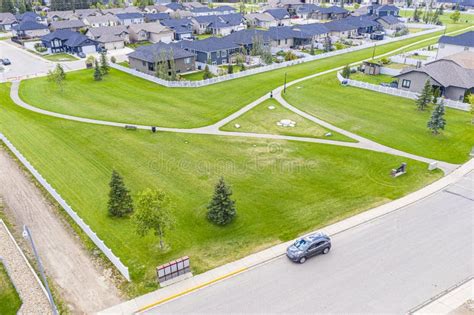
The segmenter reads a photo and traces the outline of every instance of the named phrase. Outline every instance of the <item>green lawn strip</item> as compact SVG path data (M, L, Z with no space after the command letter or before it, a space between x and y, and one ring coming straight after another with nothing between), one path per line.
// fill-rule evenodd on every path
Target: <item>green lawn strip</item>
M128 61L125 61L121 62L117 63L117 64L127 68L130 68L129 62Z
M199 273L333 222L398 198L441 177L440 171L428 172L426 164L399 157L365 150L299 142L250 138L166 133L162 132L154 134L147 131L128 131L124 129L80 123L37 114L12 104L8 96L8 86L0 85L0 95L4 101L0 106L0 129L47 180L121 259L130 269L133 281L128 288L129 295L137 295L156 288L156 266L184 255L190 255L193 272ZM177 222L165 241L171 247L165 252L161 252L156 239L152 234L142 239L136 235L133 223L130 219L112 219L107 214L108 184L113 168L121 173L133 196L145 188L162 188L169 194L174 204L173 216ZM214 184L221 175L233 188L238 213L235 221L227 227L214 226L206 220L206 207L211 197ZM394 179L388 173L402 162L408 162L409 173Z
M409 65L398 63L394 63L392 62L390 63L382 66L385 67L395 69L403 69L409 66Z
M446 108L446 116L447 124L446 129L441 135L433 136L426 127L430 116L430 111L421 112L417 110L414 100L389 95L358 88L341 86L333 73L299 83L300 90L293 86L288 89L285 97L288 102L302 110L344 129L355 133L385 145L411 153L426 157L454 163L462 163L466 161L474 144L474 125L470 123L471 118L468 112Z
M0 314L5 315L15 315L21 307L22 302L11 281L7 273L6 268L0 260Z
M374 75L368 75L361 72L355 72L357 73L353 73L350 75L350 79L354 80L361 81L373 84L378 85L381 83L389 83L395 81L397 81L391 76L382 74Z
M229 115L275 88L283 84L286 72L288 82L317 72L327 70L371 57L374 49L370 48L329 58L250 76L200 88L167 88L151 82L112 69L109 75L99 82L93 80L93 70L83 70L69 73L64 84L64 92L60 92L59 88L44 78L40 78L22 81L20 91L20 95L24 101L41 108L70 115L113 121L169 127L197 127L212 124ZM430 34L377 47L376 54L381 54L411 43L416 43L425 38L430 38L436 34ZM437 40L432 40L424 43L427 45Z
M263 102L254 108L221 128L221 130L228 131L247 132L267 134L275 134L291 136L319 138L334 140L354 142L355 141L340 134L325 128L285 108L275 100L271 99ZM297 123L295 127L288 127L278 126L276 123L283 119L289 119ZM327 137L324 135L328 132L332 132L332 136ZM241 125L236 129L235 124ZM268 109L271 105L275 109Z
M138 42L134 43L126 44L127 47L134 48L138 48L138 47L151 45L154 44L148 41L141 41L143 42Z
M69 54L63 53L58 53L56 54L44 55L40 55L45 59L46 59L50 61L57 61L55 62L62 61L75 61L79 59Z
M461 17L458 23L453 23L449 16L453 13L450 12L444 12L444 14L440 16L439 17L441 22L449 27L453 26L454 25L461 25L474 24L474 15L472 14L461 13ZM400 10L399 14L400 14L401 17L413 17L413 10Z
M181 79L182 78L189 81L198 81L203 80L203 75L204 71L197 71L187 74L181 75Z

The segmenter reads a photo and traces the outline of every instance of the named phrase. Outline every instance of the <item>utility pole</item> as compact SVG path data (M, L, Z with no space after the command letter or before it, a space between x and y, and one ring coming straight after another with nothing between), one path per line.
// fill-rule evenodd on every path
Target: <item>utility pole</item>
M373 49L372 60L373 60L375 56L376 44L374 44Z
M284 94L286 94L286 88L287 76L287 72L285 72L284 83Z
M58 312L51 293L46 277L44 273L44 269L37 251L30 231L28 227L25 224L23 227L23 237L29 241L33 250L34 255L36 259L42 280L47 292L52 311L53 315L58 315Z

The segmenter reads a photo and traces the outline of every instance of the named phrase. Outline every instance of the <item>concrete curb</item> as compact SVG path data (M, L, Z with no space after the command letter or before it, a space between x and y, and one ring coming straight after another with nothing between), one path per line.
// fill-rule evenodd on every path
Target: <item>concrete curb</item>
M99 314L132 314L143 311L187 294L252 269L284 255L287 247L293 242L289 241L269 248L257 253L252 254L234 262L229 263L170 286L152 292L99 312ZM470 160L458 168L448 175L433 183L417 191L399 199L351 217L320 229L329 235L334 235L389 214L427 197L443 189L461 178L468 173L474 170L474 160Z

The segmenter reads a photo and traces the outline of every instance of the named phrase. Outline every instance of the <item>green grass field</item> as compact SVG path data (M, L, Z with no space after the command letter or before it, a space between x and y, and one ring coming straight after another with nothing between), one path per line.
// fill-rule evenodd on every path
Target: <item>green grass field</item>
M443 134L436 136L431 135L426 126L430 116L430 111L421 112L417 111L414 101L407 99L357 88L341 86L333 73L299 83L300 89L293 86L287 90L286 98L289 103L303 110L337 126L391 147L422 156L454 163L461 163L466 161L474 144L474 125L470 123L471 117L469 113L446 108L447 127Z
M350 79L355 80L361 81L369 83L378 85L381 83L389 83L395 80L396 81L392 76L380 74L376 75L368 75L361 72L355 72L357 73L353 73L350 75Z
M192 81L196 81L203 80L203 75L204 71L197 71L192 73L181 75L181 77L185 80Z
M426 164L399 157L363 150L307 143L248 138L129 131L123 129L86 124L48 117L25 110L13 104L8 97L8 88L4 83L0 88L2 102L0 106L0 129L130 269L134 281L127 289L130 295L136 295L156 288L155 266L184 255L190 255L193 272L199 273L282 241L290 240L298 235L397 198L422 187L440 177L442 172L428 172ZM108 183L113 169L120 171L133 195L146 188L161 188L168 192L174 204L175 227L165 240L171 248L162 253L153 234L141 239L136 235L130 219L112 219L107 214ZM212 194L213 186L221 175L233 188L238 210L236 220L227 227L217 227L206 220L206 206ZM405 176L394 178L389 176L390 170L404 161L408 162L409 171Z
M276 101L272 99L263 102L248 112L239 117L221 128L221 130L228 131L247 132L267 134L274 134L304 137L309 137L352 142L353 140L335 132L327 129L311 121L296 114L285 108ZM276 123L283 119L289 119L297 123L295 127L286 127L278 126ZM330 131L333 135L327 138L325 134ZM236 128L234 124L239 124L241 128ZM271 105L275 109L268 109Z
M69 54L63 53L56 53L58 54L42 55L43 58L48 60L57 62L60 61L74 61L79 59Z
M20 95L24 101L41 108L72 115L121 122L162 126L167 127L197 127L214 123L236 111L245 105L283 84L286 71L288 81L364 59L372 56L373 48L359 51L260 74L233 80L200 88L187 89L183 88L167 88L118 71L114 70L100 82L93 81L92 70L85 70L69 73L64 85L64 92L60 93L57 87L53 85L45 78L40 78L22 81ZM434 34L430 34L377 47L376 54L383 54L403 45L414 43L410 50L435 42L435 39L420 44L421 39L431 38ZM464 26L454 26L451 30L462 28Z
M0 314L5 315L16 315L22 304L22 303L20 298L8 276L7 272L4 265L0 262Z

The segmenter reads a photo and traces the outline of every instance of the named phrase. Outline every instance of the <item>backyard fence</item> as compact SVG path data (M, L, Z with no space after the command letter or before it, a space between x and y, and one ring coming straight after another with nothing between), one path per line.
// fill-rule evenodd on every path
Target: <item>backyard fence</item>
M397 75L401 73L402 69L395 69L387 67L381 67L380 70L380 74L388 75L393 76Z
M274 70L330 57L374 47L394 42L428 34L444 29L444 26L439 26L428 30L398 37L385 39L374 43L368 43L357 46L306 57L300 59L278 63L251 69L231 74L216 77L209 79L197 81L169 81L158 78L152 75L146 74L133 69L116 64L111 64L112 67L116 69L141 78L167 87L173 87L190 88L201 87L217 83L252 75Z
M0 133L0 140L3 141L8 148L23 165L34 177L49 194L55 199L74 221L87 235L92 241L104 254L128 281L131 281L128 269L112 251L83 220L67 203L59 194L42 176L3 134Z
M356 87L374 91L391 95L396 96L412 99L416 99L419 94L414 92L406 91L401 89L372 84L355 80L347 79L343 78L341 74L338 71L337 76L338 79L342 84L343 80L345 84ZM465 103L451 100L442 98L446 107L452 108L465 111L470 111L471 107L470 104Z

